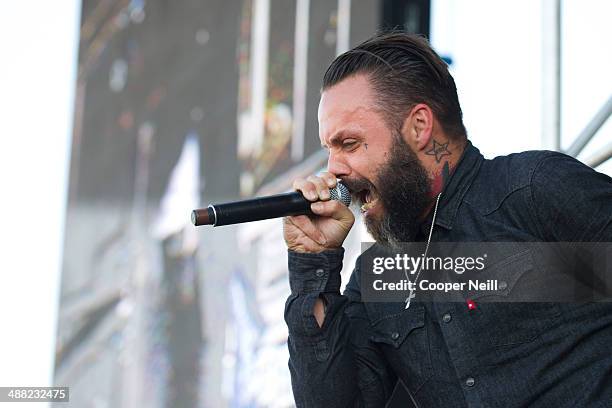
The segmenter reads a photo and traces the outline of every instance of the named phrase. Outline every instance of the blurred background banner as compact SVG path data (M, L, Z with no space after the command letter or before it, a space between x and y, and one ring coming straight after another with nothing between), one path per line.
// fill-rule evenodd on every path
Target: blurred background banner
M327 158L318 138L317 108L322 75L332 59L381 29L398 28L428 36L455 76L470 139L488 156L535 148L574 149L573 154L604 158L612 137L607 117L612 93L610 29L603 16L610 16L610 3L565 1L335 0L118 0L82 2L72 144L53 383L70 386L71 404L80 407L293 407L283 311L289 288L280 219L235 226L195 229L189 222L190 211L210 203L288 191L294 178L324 170ZM343 282L347 280L362 242L370 239L358 220L347 240ZM576 135L593 128L586 149L575 148ZM411 406L400 388L394 406ZM591 50L589 63L577 61L584 49ZM609 171L611 161L600 160L600 170Z
M278 0L194 1L84 1L82 7L76 101L54 382L71 385L71 402L77 406L124 407L293 407L288 367L287 334L282 308L289 291L280 220L233 227L196 230L189 222L190 211L205 204L288 190L293 178L322 170L326 162L318 137L316 116L321 79L328 64L337 54L371 35L379 27L381 6L377 1ZM355 255L360 238L354 233Z

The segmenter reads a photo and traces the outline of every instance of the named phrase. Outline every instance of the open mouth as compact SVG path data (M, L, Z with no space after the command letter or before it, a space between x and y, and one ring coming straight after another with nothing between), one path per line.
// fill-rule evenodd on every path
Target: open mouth
M362 203L360 209L362 213L365 213L373 208L376 204L378 200L377 195L368 189L364 189L356 193L357 198L360 203Z

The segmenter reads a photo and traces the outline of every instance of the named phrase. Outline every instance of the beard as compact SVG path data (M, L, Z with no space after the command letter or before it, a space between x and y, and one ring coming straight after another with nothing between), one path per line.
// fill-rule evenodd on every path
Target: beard
M396 142L391 151L387 161L380 166L375 176L375 184L366 179L344 179L343 183L354 193L362 191L376 191L378 198L378 205L382 205L382 211L377 215L370 215L364 218L367 230L379 244L393 248L399 248L402 242L411 242L415 240L420 224L419 220L432 201L430 197L430 183L426 170L408 144L402 139L400 135L396 135ZM363 195L353 194L353 200L360 205L365 201Z

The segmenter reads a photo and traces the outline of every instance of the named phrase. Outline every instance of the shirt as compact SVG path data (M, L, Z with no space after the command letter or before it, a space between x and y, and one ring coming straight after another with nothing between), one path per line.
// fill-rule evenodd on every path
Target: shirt
M360 270L358 261L344 292L340 293L343 252L342 248L315 254L287 252L291 293L286 302L284 315L288 328L289 368L297 407L384 407L399 380L409 391L417 407L612 407L612 303L527 303L481 304L473 311L461 303L415 302L407 310L402 302L375 303L360 301ZM441 197L431 241L567 241L612 242L612 179L561 153L546 151L530 151L486 160L469 141ZM512 261L500 272L515 278L529 270L534 263L528 262L536 253L506 254ZM314 301L321 296L326 300L326 316L320 328L313 314ZM420 239L426 239L430 225L423 223Z

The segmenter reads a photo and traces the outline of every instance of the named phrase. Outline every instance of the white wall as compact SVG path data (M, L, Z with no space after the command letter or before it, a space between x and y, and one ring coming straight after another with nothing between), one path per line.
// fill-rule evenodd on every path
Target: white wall
M452 72L456 81L469 135L474 144L488 157L519 151L542 148L542 86L543 2L531 0L432 0L432 43L439 53L453 57ZM567 147L612 93L612 46L612 26L608 20L612 13L612 2L605 0L564 0L562 4L562 64L562 124L563 146ZM595 148L612 139L612 125L609 120L589 148ZM601 169L612 169L609 163Z
M432 0L432 43L439 53L450 56L453 60L452 71L456 81L469 137L485 156L490 157L515 151L539 148L541 129L541 47L541 11L538 3L531 0L503 1L477 0Z
M0 69L0 183L2 190L0 205L0 331L0 386L50 386L52 380L62 245L75 79L80 2L76 0L65 0L57 2L39 1L7 1L0 3L0 50L2 54ZM27 406L44 406L48 404L31 404ZM24 404L13 404L18 408Z
M612 25L610 21L612 14L612 2L608 0L565 0L563 4L563 65L562 100L562 147L568 147L597 111L612 94ZM597 135L585 149L580 158L587 157L596 149L612 141L612 119L608 119ZM597 169L612 175L612 159Z

